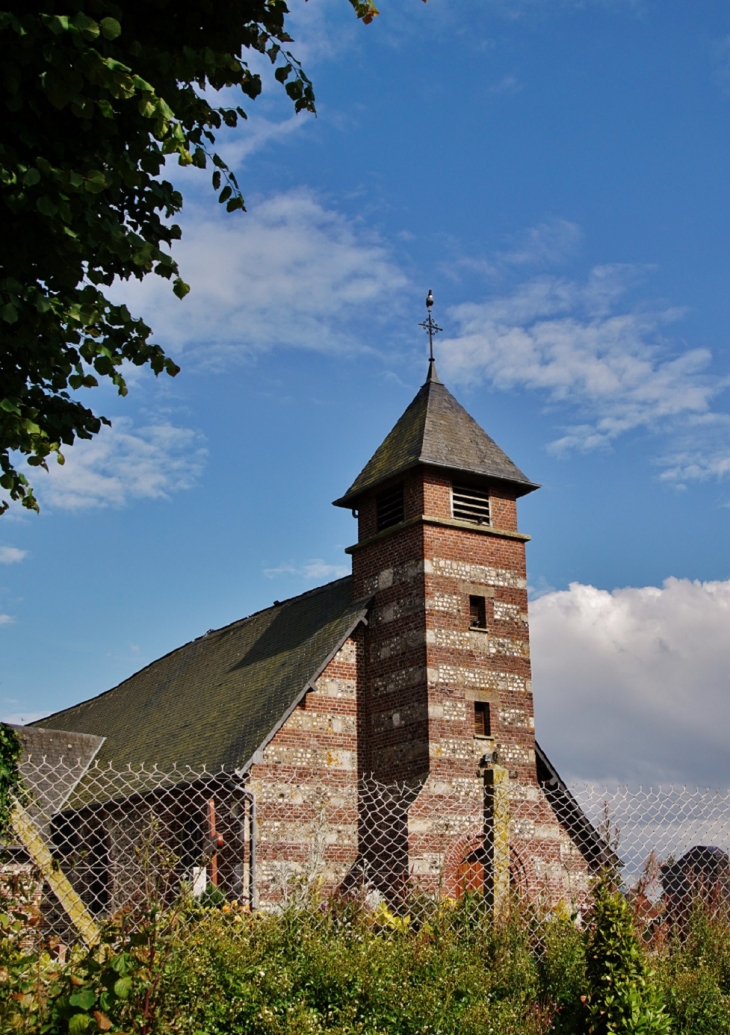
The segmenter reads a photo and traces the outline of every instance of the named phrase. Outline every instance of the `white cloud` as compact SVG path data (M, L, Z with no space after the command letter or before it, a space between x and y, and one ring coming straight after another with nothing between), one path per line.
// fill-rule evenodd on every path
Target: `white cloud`
M441 265L441 273L450 279L458 281L463 270L475 273L487 280L498 283L515 270L531 266L539 267L551 266L561 263L575 252L582 239L581 227L574 222L560 218L549 217L513 236L505 248L496 249L490 258L466 256L453 257Z
M341 59L351 48L359 32L370 31L357 19L348 5L344 5L338 0L308 0L305 4L290 5L291 10L287 20L288 30L295 40L288 48L308 71L323 61Z
M634 428L667 426L676 419L709 413L712 399L725 385L706 372L712 358L709 350L697 348L680 352L664 337L664 329L685 315L681 308L666 306L651 308L628 305L623 296L644 272L631 266L596 266L584 284L552 276L534 277L501 299L455 306L449 314L459 327L458 335L441 343L439 361L449 376L463 383L489 382L499 389L529 389L542 392L549 402L575 410L583 419L565 429L565 433L551 445L554 450L589 449L608 444L619 435Z
M63 509L72 510L122 505L134 499L147 498L152 499L169 498L174 492L192 487L202 469L206 454L195 431L163 423L135 429L130 418L116 418L111 428L104 426L93 440L78 440L74 446L63 451L67 462L63 465L51 464L47 475L35 475L36 488L44 503Z
M0 564L11 564L18 563L24 559L27 555L27 551L14 547L2 546L0 549Z
M279 120L272 120L257 115L251 116L240 126L236 133L224 136L221 145L217 148L218 152L231 168L241 167L249 157L272 143L284 142L311 123L311 117L303 113Z
M402 302L407 279L387 242L325 205L313 192L301 189L252 203L250 213L231 217L192 207L176 255L193 291L182 303L172 295L168 283L151 276L142 284L119 286L118 294L149 321L165 348L220 371L263 350L294 347L333 353L364 349L373 337L373 320L392 321ZM625 265L596 266L584 282L548 275L535 276L488 301L458 305L448 312L455 336L439 343L439 363L448 378L458 383L489 383L500 389L537 391L549 405L564 412L563 427L550 446L552 451L587 450L607 445L626 432L642 427L675 434L690 421L712 417L712 401L726 384L708 371L712 358L708 349L680 347L666 332L686 311L667 304L651 306L634 303L628 294L646 275L648 269ZM479 264L464 259L453 266L476 267L487 277L503 279L531 265L544 266L564 260L580 243L581 229L572 221L548 217Z
M667 469L660 475L660 479L681 485L688 481L704 481L714 478L719 479L730 474L730 444L728 446L708 455L703 450L695 450L672 454L660 461Z
M516 266L553 264L561 261L574 252L582 237L582 233L578 224L564 219L550 218L524 231L515 241L511 247L498 253L497 261L502 264Z
M271 579L282 575L292 575L313 580L334 579L343 577L351 573L348 565L327 564L323 559L317 558L298 566L290 563L283 563L275 568L264 569L264 574Z
M15 618L11 615L5 614L0 613L0 625L4 625L11 624L15 622Z
M694 481L720 480L730 474L730 415L713 413L689 423L690 427L684 435L679 437L672 451L657 461L658 465L664 468L659 479L680 488L685 488L687 482Z
M253 204L246 215L188 219L176 255L192 292L182 303L173 296L168 283L151 276L141 285L122 285L116 292L136 310L142 310L165 346L179 350L192 347L208 362L222 366L238 356L278 346L305 348L328 352L361 347L351 328L356 321L370 316L375 302L382 313L407 280L390 256L385 243L358 224L327 208L309 191L294 191Z
M568 590L546 594L531 604L531 629L537 737L566 779L638 783L674 782L728 787L727 742L730 718L730 580L702 582L669 577L661 587L623 588L611 592L573 582Z

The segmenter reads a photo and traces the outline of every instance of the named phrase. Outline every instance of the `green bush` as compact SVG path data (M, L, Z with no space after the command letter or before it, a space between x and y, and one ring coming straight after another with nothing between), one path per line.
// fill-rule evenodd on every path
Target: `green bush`
M479 925L456 903L435 910L425 924L395 923L387 910L368 913L352 902L275 915L251 914L236 905L207 905L188 899L170 910L120 916L105 926L101 944L92 949L73 948L61 965L50 944L31 946L28 924L38 917L29 898L9 905L0 918L0 1035L230 1035L572 1035L669 1035L718 1035L730 1032L730 928L697 911L684 938L652 950L655 975L647 968L647 951L634 934L629 905L623 897L600 887L589 926L583 934L569 915L544 919L517 908L497 924L485 917Z
M0 839L6 834L15 800L15 796L20 788L21 781L19 769L19 764L22 751L22 746L19 738L14 729L4 723L0 723Z
M596 888L593 912L586 939L586 961L588 1032L592 1035L665 1035L670 1032L670 1023L651 973L648 969L644 952L634 929L631 907L625 897L602 881Z
M699 903L692 912L685 938L676 938L657 960L657 978L676 1035L716 1035L730 1032L730 923L722 919L712 920Z
M538 958L541 987L541 996L544 1002L553 1004L555 1011L553 1030L559 1035L583 1034L585 1010L580 1000L586 984L586 968L584 940L574 921L568 917L553 917L543 926Z
M173 984L178 1016L187 1010L181 1031L210 1035L239 1032L255 1035L355 1035L415 1035L459 1032L463 1035L540 1035L548 1030L550 1009L539 1004L538 970L526 934L517 923L483 931L466 931L449 920L434 921L419 932L380 929L362 917L291 915L245 919L210 914L188 930L175 964Z

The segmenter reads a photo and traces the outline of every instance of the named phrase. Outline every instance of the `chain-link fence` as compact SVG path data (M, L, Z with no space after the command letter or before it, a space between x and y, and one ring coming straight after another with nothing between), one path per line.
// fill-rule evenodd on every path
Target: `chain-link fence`
M13 815L13 829L3 851L1 873L6 883L23 874L35 881L44 927L66 939L93 941L99 920L150 902L171 903L183 893L213 907L233 900L252 910L270 911L290 907L326 911L331 901L353 900L388 920L416 925L436 909L455 908L484 917L519 896L541 916L568 910L578 921L589 905L594 879L608 867L632 897L636 915L651 929L679 925L698 899L714 912L730 907L730 791L640 790L511 785L487 771L480 780L386 785L372 778L320 779L283 766L246 774L90 764L87 768L30 757L23 761L24 790Z

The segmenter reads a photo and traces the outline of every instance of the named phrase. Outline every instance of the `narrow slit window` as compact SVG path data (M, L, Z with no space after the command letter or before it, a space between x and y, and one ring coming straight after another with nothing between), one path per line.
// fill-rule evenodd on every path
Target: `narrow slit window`
M378 532L400 523L404 520L404 496L403 485L401 484L381 492L376 498L376 515Z
M488 490L469 486L454 484L452 488L452 511L453 517L479 524L490 524L490 506Z
M480 596L469 596L470 629L486 629L486 602L484 597Z
M474 736L491 736L491 727L490 704L486 702L475 701L474 704Z

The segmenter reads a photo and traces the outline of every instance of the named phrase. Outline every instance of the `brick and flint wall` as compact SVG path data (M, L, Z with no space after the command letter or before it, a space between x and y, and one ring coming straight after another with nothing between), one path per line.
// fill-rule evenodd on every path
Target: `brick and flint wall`
M503 794L508 808L511 865L515 883L560 894L585 883L585 864L556 819L539 786L536 773L534 719L530 663L525 543L528 538L518 532L515 493L507 486L490 485L491 524L480 526L451 517L451 475L438 469L418 467L404 478L405 515L403 524L377 534L375 492L358 501L359 543L351 549L355 597L374 597L364 638L361 737L364 769L386 784L402 780L418 791L408 809L408 872L422 883L441 883L453 892L464 873L468 880L491 862L485 856L485 771L496 764L508 774ZM475 736L474 702L488 703L492 736ZM474 595L485 600L486 629L470 629L470 599Z
M307 893L331 893L341 884L355 862L358 851L358 724L357 691L362 648L361 630L356 630L326 667L319 678L261 753L261 760L253 763L248 786L256 798L254 905L265 908Z
M373 598L366 625L355 631L253 764L249 785L256 798L255 903L268 908L299 895L375 885L394 904L405 902L413 883L457 897L465 888L475 889L494 867L496 830L488 785L496 765L500 773L500 821L509 840L506 857L514 886L556 898L581 894L586 885L586 864L550 808L537 780L530 662L524 536L518 533L515 496L508 487L490 487L491 525L479 526L452 518L450 475L437 469L417 468L404 478L404 522L377 534L374 491L358 501L359 541L353 548L353 599ZM489 704L491 735L477 736L474 723L475 701ZM473 595L485 599L486 629L470 629L470 599Z
M427 773L473 777L479 757L496 747L501 762L522 782L536 783L525 569L525 538L516 531L516 501L504 492L491 491L492 526L478 526L451 518L451 479L437 470L418 468L405 479L405 520L403 525L375 535L375 494L363 500L359 509L360 543L352 548L355 597L374 597L365 638L364 765L384 781L415 779ZM482 742L474 736L474 701L489 702L493 739ZM473 595L486 599L486 631L470 629L469 598Z

